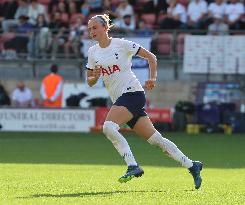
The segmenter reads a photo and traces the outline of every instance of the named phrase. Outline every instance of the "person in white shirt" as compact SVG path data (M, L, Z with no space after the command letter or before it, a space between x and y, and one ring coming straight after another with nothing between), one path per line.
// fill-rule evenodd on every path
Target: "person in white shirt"
M227 4L222 0L215 0L215 2L210 3L208 7L208 15L205 23L206 25L207 26L214 22L214 19L218 17L219 18L220 18L224 19L225 15L225 11Z
M225 11L225 22L229 25L230 29L240 29L241 19L241 18L244 13L244 5L236 0L232 0L229 2L231 3L227 5Z
M24 82L23 81L19 81L21 82L18 82L17 86L13 92L12 95L11 99L12 101L12 106L17 107L30 107L32 106L33 96L32 91L27 87L26 87Z
M128 2L128 0L120 0L119 6L118 7L115 12L115 13L119 19L126 15L134 16L134 12L133 8Z
M18 25L19 19L18 21L19 17L20 17L24 15L26 16L27 12L28 14L29 5L28 0L19 0L18 3L18 7L14 16L14 19L7 19L2 21L2 28L4 32L8 32L12 29L17 27Z
M48 16L45 8L42 4L38 3L38 0L30 0L31 4L29 6L28 15L29 19L30 17L29 22L33 24L33 25L37 23L36 22L38 15L43 14L45 17L46 22L49 22Z
M189 4L187 9L188 23L189 28L198 29L202 29L203 24L207 13L207 5L206 1L202 0L192 0Z
M103 132L126 162L128 168L125 174L119 178L119 182L123 183L128 181L135 177L141 177L145 172L139 167L129 146L126 140L119 131L121 125L126 124L130 126L136 134L147 140L150 144L158 147L175 160L181 163L184 167L188 168L194 179L196 189L200 188L202 180L200 174L202 167L202 163L197 161L192 161L182 153L174 143L165 138L155 129L144 108L146 102L144 90L150 90L154 88L156 84L157 74L157 60L155 55L134 42L122 39L109 37L108 32L111 26L109 16L105 14L103 15L97 15L91 18L88 22L88 31L93 40L99 42L88 49L87 77L87 82L89 86L95 85L101 76L112 100L113 104L108 113L105 121L103 125ZM131 69L133 55L136 55L147 60L149 65L150 74L144 85L144 89L143 88Z
M225 11L227 4L222 0L215 0L215 2L214 2L210 4L209 3L208 10L208 17L214 18L218 16L219 17L224 17L225 15Z
M167 10L167 17L162 20L162 22L160 22L160 28L163 29L171 29L182 28L182 29L186 27L187 18L186 14L186 10L184 6L181 4L176 1L178 0L169 0L169 6Z
M117 30L124 31L122 32L127 32L134 31L136 27L135 22L135 21L134 17L129 15L125 15L122 19L119 19L114 22L115 28Z

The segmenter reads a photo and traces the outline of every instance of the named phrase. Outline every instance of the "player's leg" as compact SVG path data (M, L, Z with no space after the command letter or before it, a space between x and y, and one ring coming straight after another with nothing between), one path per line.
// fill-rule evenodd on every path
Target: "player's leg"
M125 107L121 106L117 106L113 105L107 115L106 119L103 126L103 132L106 136L112 143L119 153L123 158L128 166L137 165L137 164L129 146L126 140L119 131L121 125L125 123L131 119L132 118L132 114Z
M107 116L103 126L103 132L106 136L112 143L119 153L122 156L126 163L128 167L126 174L122 176L119 180L121 182L126 182L132 179L133 177L137 177L142 175L143 174L143 170L139 167L138 166L133 154L125 138L119 132L120 125L121 125L129 121L133 116L128 110L126 107L122 106L118 106L114 105L115 106L112 106Z
M139 118L133 129L135 132L137 134L145 139L152 145L158 146L164 152L177 161L181 163L183 167L189 168L193 165L191 160L182 153L173 142L163 137L162 136L154 127L152 123L148 117L144 116Z
M112 121L118 124L119 125L121 125L127 122L131 119L132 119L133 115L131 113L126 107L122 106L113 105L110 109L107 115L106 120L107 121Z
M188 168L194 179L195 187L197 189L201 186L202 178L201 180L200 172L202 168L202 163L193 161L191 160L181 152L175 144L169 140L163 137L162 136L154 127L151 121L148 117L149 116L141 116L137 121L133 128L136 134L137 134L145 139L152 145L154 145L158 147L164 152L172 158L177 161L181 163L184 167Z

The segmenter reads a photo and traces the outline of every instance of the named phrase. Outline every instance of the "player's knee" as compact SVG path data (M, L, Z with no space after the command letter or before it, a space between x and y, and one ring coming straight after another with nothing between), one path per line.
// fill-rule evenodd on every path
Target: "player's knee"
M103 132L107 137L113 135L114 132L119 130L119 125L111 121L105 121L103 125Z

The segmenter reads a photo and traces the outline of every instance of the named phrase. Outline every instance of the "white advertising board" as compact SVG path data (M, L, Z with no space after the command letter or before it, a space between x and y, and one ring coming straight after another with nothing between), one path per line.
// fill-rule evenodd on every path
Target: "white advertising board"
M95 111L91 109L0 109L0 123L2 131L33 131L56 132L89 132L91 127L95 125Z
M245 36L207 36L187 35L185 38L184 59L183 66L184 72L191 73L205 73L230 74L234 74L238 73L241 74L245 74Z

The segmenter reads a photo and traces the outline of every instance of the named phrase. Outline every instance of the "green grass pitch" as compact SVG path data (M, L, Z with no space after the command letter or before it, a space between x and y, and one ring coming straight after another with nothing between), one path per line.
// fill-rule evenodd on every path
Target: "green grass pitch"
M179 205L186 204L197 204L210 205L219 204L223 205L240 204L245 204L245 135L232 135L210 134L189 135L182 133L169 133L168 138L177 144L180 149L192 159L204 161L204 168L202 172L203 184L200 190L195 190L192 177L185 168L181 167L174 161L166 156L162 152L145 141L131 134L125 135L131 147L138 162L145 171L143 177L132 180L125 184L120 184L117 180L126 170L125 164L110 142L101 134L43 133L10 133L0 132L0 205L76 205L81 204L96 205L121 204L140 205L175 204Z

